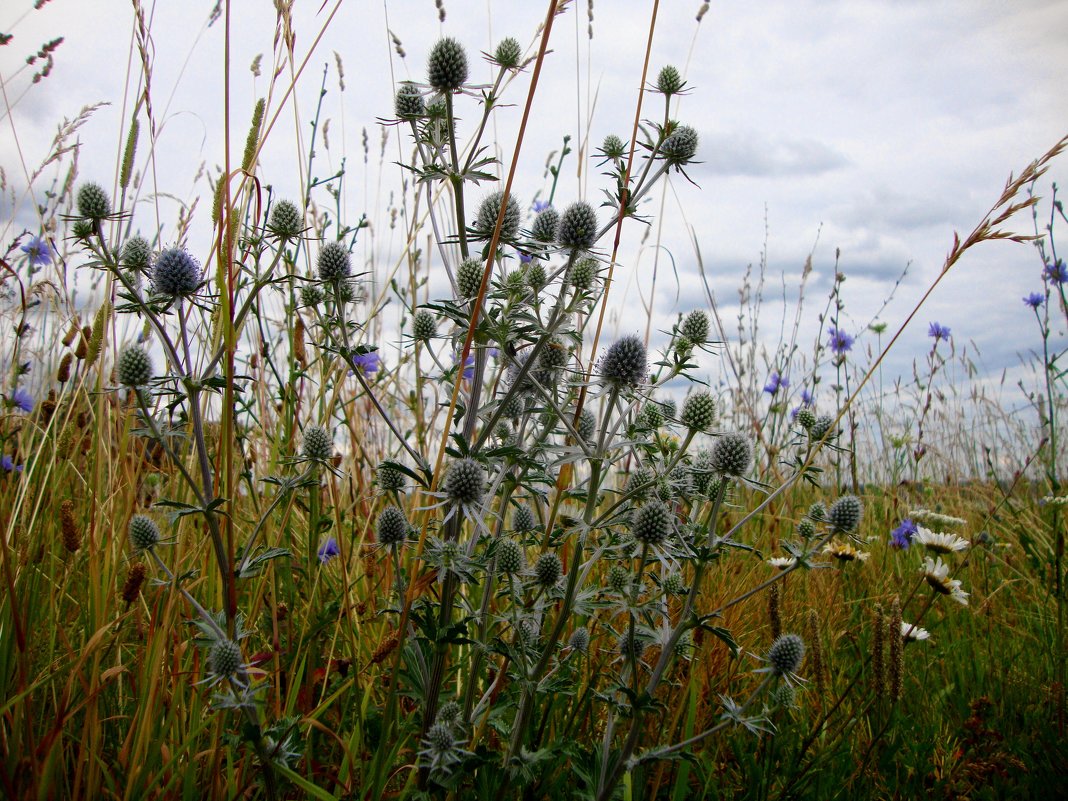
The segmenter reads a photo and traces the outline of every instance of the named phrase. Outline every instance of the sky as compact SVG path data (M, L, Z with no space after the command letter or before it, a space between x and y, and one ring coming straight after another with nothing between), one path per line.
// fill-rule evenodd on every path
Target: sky
M1068 133L1068 3L1033 0L795 0L712 3L698 23L699 1L660 2L650 61L652 74L669 62L683 71L690 88L671 114L700 133L699 159L642 210L664 222L662 230L631 223L625 231L618 285L613 288L613 331L644 330L634 311L657 269L654 327L667 328L674 315L705 304L692 241L696 242L731 337L738 306L737 291L748 265L767 264L762 341L773 352L785 319L787 336L803 265L813 259L800 340L811 343L837 266L846 277L840 326L859 337L858 354L876 338L864 328L878 318L894 332L937 277L956 230L966 236L996 201L1010 173L1017 173ZM425 54L441 34L464 42L473 61L472 80L488 80L491 68L477 58L508 34L530 48L547 6L540 3L443 0L444 22L432 0L393 0L377 3L296 0L293 20L298 58L307 54L329 12L338 10L297 82L294 99L284 107L263 151L259 175L285 194L297 195L301 173L296 136L306 136L326 65L322 117L330 119L330 147L319 150L316 176L328 175L347 157L343 215L352 222L365 212L376 225L372 246L394 259L398 245L386 222L404 150L393 127L382 152L380 119L390 117L396 81L424 79ZM123 100L128 68L139 69L132 42L132 5L124 0L52 0L36 11L31 0L7 0L0 11L0 30L14 37L0 52L6 105L14 108L0 119L0 162L8 184L0 215L3 242L37 225L23 176L45 156L57 123L89 104L108 101L81 129L80 176L112 185L123 129ZM606 183L588 154L610 132L629 138L652 2L606 1L571 3L556 20L517 172L515 191L524 203L547 192L546 157L568 136L587 147L582 165L574 152L564 162L556 197L559 206L583 196L597 202ZM173 226L178 199L188 204L205 186L191 180L200 168L223 164L223 20L207 26L213 0L162 1L144 6L151 16L154 112L162 123L155 166L164 226ZM1041 264L1032 246L998 243L978 246L945 276L887 358L885 371L906 376L930 349L929 322L950 326L957 349L967 348L983 377L1029 375L1020 358L1039 345L1037 326L1020 298L1041 288ZM275 25L274 4L261 0L233 0L231 69L232 159L239 160L252 104L268 90ZM508 87L492 127L506 167L529 83L525 74ZM63 36L49 76L33 87L26 57L55 36ZM1067 155L1057 162L1035 190L1048 198L1051 183L1068 175ZM151 228L156 206L146 191L136 214ZM662 99L647 96L648 117L660 118ZM477 109L467 100L460 126L473 124ZM1011 223L1016 232L1033 230L1026 213ZM248 70L256 54L263 54L261 77ZM345 89L339 89L335 58L343 64ZM406 55L401 59L389 34L397 36ZM139 170L146 166L148 147L141 146ZM369 157L364 161L363 131L368 131ZM1054 338L1064 347L1062 322Z

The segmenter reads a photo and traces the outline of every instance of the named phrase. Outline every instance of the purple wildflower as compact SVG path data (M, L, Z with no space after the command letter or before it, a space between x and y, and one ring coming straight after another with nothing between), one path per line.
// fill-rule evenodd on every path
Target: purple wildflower
M25 412L29 413L33 410L35 402L33 396L25 390L17 387L9 398L9 404L18 408Z
M536 200L533 204L532 208L535 214L539 213L550 207L551 203L548 201L544 201Z
M11 456L4 454L6 455L0 456L0 469L2 469L6 472L22 472L24 468L23 464L15 465L15 464Z
M533 260L533 255L519 251L519 257L521 264L530 264Z
M381 367L381 359L377 352L368 352L370 353L358 354L352 357L353 365L366 375L371 375L377 372Z
M764 388L764 392L774 396L780 389L785 389L789 387L789 381L785 376L781 376L778 372L772 372L767 383Z
M318 548L318 557L321 563L325 564L340 554L340 550L337 542L334 537L330 537Z
M471 352L464 361L462 376L463 380L471 380L474 375L475 355Z
M801 392L801 401L802 405L811 406L814 402L814 396L807 388L803 388Z
M855 338L833 326L828 329L829 338L828 345L836 355L840 355L846 352L850 351L855 341Z
M1062 284L1068 281L1068 267L1063 260L1059 259L1052 264L1046 266L1043 272L1043 277L1057 284Z
M30 264L34 266L40 266L51 263L53 256L53 252L51 244L43 237L36 236L31 238L27 244L21 246L21 250L27 254Z
M929 326L928 336L933 338L937 341L941 339L949 340L950 336L950 327L943 326L936 322L932 322Z
M1037 292L1033 292L1022 299L1024 303L1033 309L1038 309L1043 303L1046 297L1041 293Z
M890 546L897 549L907 549L911 544L913 537L918 533L918 528L915 522L907 518L902 520L901 524L891 532L891 537Z

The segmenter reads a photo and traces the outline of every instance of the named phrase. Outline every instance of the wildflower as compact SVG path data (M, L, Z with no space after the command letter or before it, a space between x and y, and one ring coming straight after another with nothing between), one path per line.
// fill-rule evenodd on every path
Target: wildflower
M836 355L841 355L851 350L855 340L853 337L833 326L828 329L829 338L828 345Z
M557 228L560 220L559 212L545 203L543 208L538 211L531 228L531 234L534 240L541 243L551 243L555 241ZM536 202L535 207L543 204Z
M505 202L503 191L495 191L488 195L480 204L473 227L474 232L481 238L490 239L496 227L501 208L501 204ZM499 236L500 240L505 242L513 240L517 237L522 216L521 207L513 195L509 194L507 200Z
M661 93L669 96L680 92L684 86L684 82L678 71L674 66L669 65L662 68L658 76L657 83L657 90Z
M91 182L81 186L77 194L76 203L79 215L83 218L95 222L108 217L111 213L110 200L105 190L99 184Z
M535 214L539 214L544 211L551 207L551 203L548 201L535 200L532 205L532 209Z
M324 281L342 281L348 278L351 272L351 258L349 252L341 242L333 241L323 245L317 257L317 268L320 279Z
M468 458L453 462L450 466L444 482L444 490L449 499L457 504L474 504L479 502L484 495L486 479L485 473L481 466L475 460Z
M668 507L661 501L654 501L639 508L631 523L631 532L636 540L646 545L660 545L667 539L670 534L672 526L672 514Z
M797 560L796 557L775 557L770 559L766 560L769 565L781 570L785 570L790 568L797 564Z
M1043 277L1057 284L1062 284L1068 281L1068 267L1063 260L1059 259L1057 261L1046 266L1043 272Z
M860 523L863 515L863 507L860 499L853 495L844 495L836 500L828 512L827 521L834 532L847 533L855 530Z
M860 551L851 544L842 542L833 541L829 543L824 547L823 552L842 562L855 561L863 562L869 560L870 553Z
M536 562L533 569L533 574L537 583L545 588L550 588L555 586L560 580L562 576L562 563L559 556L554 552L550 551L541 555Z
M131 542L137 551L149 550L159 544L161 537L157 524L150 518L144 515L138 514L132 517L129 523L128 531Z
M24 465L20 464L16 465L13 459L10 455L5 454L0 457L0 469L6 472L22 472L24 469Z
M930 636L929 631L916 625L901 621L900 628L901 636L905 642L910 642L927 640Z
M609 347L600 360L599 372L603 381L617 389L621 389L637 387L645 382L648 372L646 347L638 335L627 335L618 340Z
M295 240L300 234L304 227L303 215L294 203L288 200L279 200L273 208L266 228L270 234L282 241Z
M27 254L29 262L32 266L42 266L51 263L53 255L52 245L43 237L36 236L31 238L29 242L21 247L22 252Z
M924 527L920 527L914 537L914 541L925 547L930 551L939 554L945 554L965 550L969 545L968 541L953 534L945 533L936 533Z
M698 135L695 129L686 125L679 125L661 144L660 153L669 164L679 167L691 161L695 157L698 144Z
M334 537L328 537L319 548L317 552L320 563L325 564L340 554L339 545Z
M757 672L769 672L776 676L787 679L796 673L804 658L805 648L802 638L796 634L783 634L776 639L768 651L765 657L770 666Z
M419 89L414 83L403 82L395 95L395 113L398 118L404 120L413 120L423 116L425 112L425 103Z
M473 353L469 353L467 357L463 361L463 367L462 376L463 380L471 380L474 375L475 356ZM455 355L453 359L457 362L461 361L459 355Z
M418 755L422 764L429 768L432 773L442 772L447 775L456 763L460 761L467 752L460 748L462 742L455 737L452 726L443 722L437 722L428 730L427 735L422 744L423 748Z
M396 506L391 505L385 508L379 515L377 521L377 539L380 544L388 546L398 545L406 539L410 529L410 525L403 511Z
M153 290L158 294L174 299L186 297L196 292L201 282L201 272L200 265L184 248L174 247L163 251L157 256L152 275Z
M710 429L716 420L716 407L714 399L710 393L695 393L688 396L684 402L680 421L688 428L695 431L706 431Z
M789 381L786 377L781 375L777 372L772 372L768 381L764 388L764 392L774 396L780 389L785 389L789 387Z
M331 458L333 454L333 444L331 435L325 428L315 425L308 425L304 431L302 452L305 459L316 461L325 461Z
M34 407L34 398L29 392L21 388L16 388L8 400L9 405L16 407L21 410L28 413L32 411Z
M449 36L441 39L435 44L430 53L427 66L428 82L434 89L440 92L449 92L457 90L468 80L468 62L465 49L459 42Z
M412 337L417 341L426 342L435 337L437 333L437 326L436 319L433 313L427 310L421 309L415 314L412 324Z
M924 559L924 564L921 570L927 583L939 594L948 595L953 600L963 605L968 605L968 594L962 590L960 580L948 578L949 567L942 561L940 556L935 560L928 556Z
M937 341L941 339L949 340L950 336L950 327L943 326L936 322L931 322L929 326L928 336L933 338Z
M537 523L533 510L529 506L523 505L518 505L513 513L512 519L513 529L518 532L525 532L535 530Z
M714 470L722 475L740 477L748 470L752 460L752 446L749 438L739 432L729 432L717 438L713 447L711 459L711 465Z
M1037 292L1033 292L1022 299L1025 304L1032 308L1037 310L1043 303L1046 297L1041 293Z
M795 409L792 416L801 427L807 431L811 430L816 423L817 418L812 409L806 406L800 406Z
M560 217L556 231L556 241L562 247L574 250L587 250L592 247L596 240L598 225L597 215L592 205L583 201L577 201L569 206Z
M381 359L377 352L367 352L369 353L357 354L352 357L352 362L353 366L365 375L371 375L377 372L381 367Z
M892 530L890 543L891 547L902 550L908 548L912 542L919 529L916 523L908 518L904 518L898 527Z
M708 340L710 324L708 316L703 310L698 309L690 312L683 320L679 328L681 334L691 342L697 345L705 343Z
M220 639L213 644L209 652L208 665L210 672L216 676L222 678L230 676L238 672L242 665L241 650L238 643L229 639Z
M584 653L588 651L590 643L590 637L588 629L584 627L579 627L574 630L569 639L568 643L568 647L577 652Z
M148 353L143 347L133 344L124 348L121 353L116 365L116 373L120 384L135 388L144 386L150 382L154 373L152 362Z
M807 406L812 406L814 402L814 396L807 388L803 388L801 392L801 401L802 405Z
M521 546L514 540L501 538L498 543L497 550L497 566L502 574L511 575L521 572L525 564L525 557Z
M620 159L625 153L625 146L622 140L617 135L609 134L605 138L600 149L604 157L608 159Z

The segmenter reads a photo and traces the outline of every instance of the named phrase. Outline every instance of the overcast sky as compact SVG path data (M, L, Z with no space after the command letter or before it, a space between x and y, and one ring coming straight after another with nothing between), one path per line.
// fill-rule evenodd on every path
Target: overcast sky
M698 1L661 2L650 69L672 62L683 70L693 92L682 99L675 116L700 132L699 161L666 192L657 321L703 303L687 230L692 227L729 324L745 266L759 262L766 246L769 300L794 295L806 256L814 256L805 332L811 332L830 288L836 248L846 280L843 328L858 335L877 312L907 265L909 273L881 317L894 329L936 277L956 229L966 235L996 199L1010 171L1018 172L1068 132L1068 2L1031 0L794 0L714 3L698 25ZM387 3L343 2L297 86L296 99L306 134L325 64L330 66L323 116L331 120L330 153L320 152L320 177L347 156L346 218L379 220L378 245L389 245L383 227L390 188L398 185L396 128L380 167L378 118L391 116L395 80L424 80L425 53L442 33L464 41L473 60L507 34L531 46L544 10L541 3L446 1L443 24L431 0L391 0ZM7 0L0 11L0 29L15 36L0 52L0 70L13 111L0 122L0 164L17 199L0 207L3 241L36 226L32 203L16 190L26 185L14 135L30 170L43 159L58 121L90 103L109 101L82 129L81 176L113 185L115 154L121 145L123 88L131 56L132 6L124 0L53 0L35 12L32 0ZM652 3L602 0L594 6L591 40L585 1L557 18L514 189L525 204L544 187L545 156L569 133L576 143L587 130L595 147L608 132L628 138ZM153 13L154 104L163 127L157 164L158 189L188 202L204 187L191 182L200 164L222 165L222 20L206 28L212 0L159 1ZM1019 355L1039 343L1034 320L1020 298L1041 288L1039 260L1030 246L984 245L952 270L908 330L889 361L890 373L904 373L928 351L927 324L934 319L951 328L958 348L975 344L988 375L1019 364ZM252 104L267 90L275 25L274 4L263 0L234 0L231 108L235 110L232 159L239 160ZM647 289L655 251L640 245L643 227L633 223L624 233L624 265L613 297L624 313L616 330L644 330L633 313L639 283ZM299 186L292 110L283 114L263 153L261 177L292 197ZM580 181L574 153L565 164L556 199L562 205L584 193L596 202L605 183L589 160ZM506 163L529 81L523 75L508 90L496 125ZM306 55L333 2L297 0L297 55ZM22 68L27 56L55 36L64 36L50 76L27 91L33 68ZM772 341L778 335L781 314L770 304L761 322ZM1064 157L1036 189L1048 196L1050 182L1068 174ZM264 76L254 79L247 66L262 52ZM346 89L339 93L334 52L344 64ZM487 81L491 68L478 61L471 78ZM164 225L173 226L175 206L163 200ZM386 30L400 38L407 57L399 59ZM368 129L371 160L365 168L361 135ZM459 112L472 125L477 110L469 101ZM649 97L649 116L661 116L660 98ZM154 220L148 203L138 209L148 229ZM667 253L680 273L680 293L671 276ZM644 211L659 217L659 193ZM191 249L207 251L208 242L190 242ZM1031 230L1026 215L1015 227ZM149 152L142 142L140 168Z

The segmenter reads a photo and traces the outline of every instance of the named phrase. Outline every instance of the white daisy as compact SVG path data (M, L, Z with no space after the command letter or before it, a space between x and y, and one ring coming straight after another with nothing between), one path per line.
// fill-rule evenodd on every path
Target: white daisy
M871 555L867 552L862 552L849 543L833 541L824 547L823 552L843 562L854 561L866 562Z
M901 636L905 642L921 641L929 639L930 635L927 630L917 625L901 621Z
M970 545L969 541L950 533L937 533L921 526L913 537L913 542L923 545L930 551L939 554L946 554L967 549Z
M953 600L963 605L968 605L968 594L961 589L961 581L948 578L949 569L939 556L935 561L930 556L924 558L924 564L921 570L927 583L938 593L950 596Z
M797 562L796 557L776 557L767 560L767 563L771 566L783 570L793 567Z

